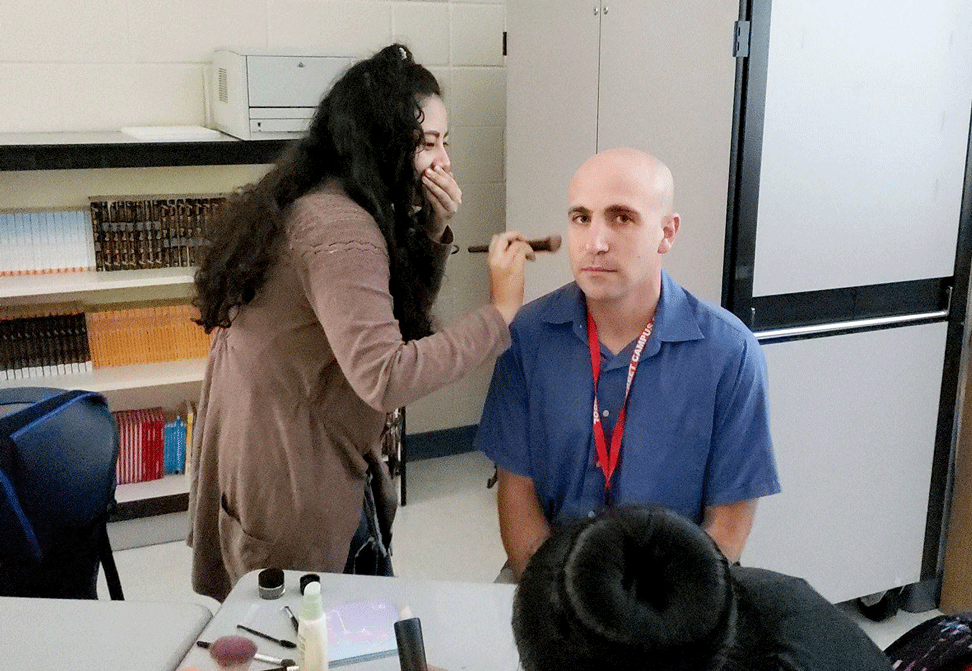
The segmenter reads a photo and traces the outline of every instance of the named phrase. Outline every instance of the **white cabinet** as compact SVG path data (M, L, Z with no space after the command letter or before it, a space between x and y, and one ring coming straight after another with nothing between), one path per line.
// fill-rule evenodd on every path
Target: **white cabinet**
M802 577L829 600L837 602L920 581L941 387L941 363L945 354L947 322L935 323L763 345L769 374L771 427L783 493L760 500L755 523L742 562Z
M619 0L600 3L582 0L508 0L507 117L507 229L520 229L532 237L566 230L566 185L579 164L594 152L623 145L649 150L665 162L675 174L675 204L683 223L675 247L664 263L675 279L700 296L718 302L721 292L735 63L731 52L734 23L739 3L727 0L690 0L678 3L637 0ZM564 252L540 259L528 278L528 298L533 298L572 280Z

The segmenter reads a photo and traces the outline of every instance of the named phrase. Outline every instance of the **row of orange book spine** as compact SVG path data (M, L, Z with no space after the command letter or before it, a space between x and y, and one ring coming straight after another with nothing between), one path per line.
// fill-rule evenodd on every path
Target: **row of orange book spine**
M93 367L98 368L204 358L208 352L210 338L203 329L192 321L197 312L189 305L170 305L118 310L109 310L85 313Z
M38 314L0 307L0 381L47 377L88 372L92 369L204 358L208 352L210 337L192 320L196 312L189 304L106 310L86 313L74 309Z

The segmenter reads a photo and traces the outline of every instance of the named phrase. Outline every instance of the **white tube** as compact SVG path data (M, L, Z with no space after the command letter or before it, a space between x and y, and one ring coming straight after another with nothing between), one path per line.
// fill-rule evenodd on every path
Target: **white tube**
M319 582L314 581L307 584L304 591L301 613L298 619L297 643L298 649L298 666L301 671L328 671L327 631L326 616L323 609Z

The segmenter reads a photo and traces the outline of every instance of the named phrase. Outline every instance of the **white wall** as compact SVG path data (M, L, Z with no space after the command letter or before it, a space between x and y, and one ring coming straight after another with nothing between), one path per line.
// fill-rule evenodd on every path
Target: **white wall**
M0 2L0 133L115 130L126 125L206 125L203 71L214 49L221 46L312 49L364 57L393 40L405 42L442 82L450 117L453 166L463 191L463 206L454 225L460 245L481 241L505 227L503 142L506 98L502 33L505 21L505 0L415 2L408 0L36 0ZM258 177L263 168L245 167L187 168L0 173L0 207L86 206L88 195L125 192L142 194L227 189ZM477 423L491 368L487 367L461 382L409 407L409 433ZM484 259L461 253L452 259L437 311L445 322L488 300Z

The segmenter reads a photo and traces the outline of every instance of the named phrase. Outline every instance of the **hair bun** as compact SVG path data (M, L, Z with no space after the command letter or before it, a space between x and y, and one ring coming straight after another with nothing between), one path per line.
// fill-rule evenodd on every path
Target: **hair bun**
M556 535L536 553L520 584L518 619L525 624L528 609L549 622L517 639L547 640L546 650L561 644L570 650L569 657L601 661L601 668L657 668L698 671L719 668L735 630L735 602L728 564L708 535L692 522L661 508L617 508L575 525L565 533ZM640 660L641 665L628 666L632 660Z

